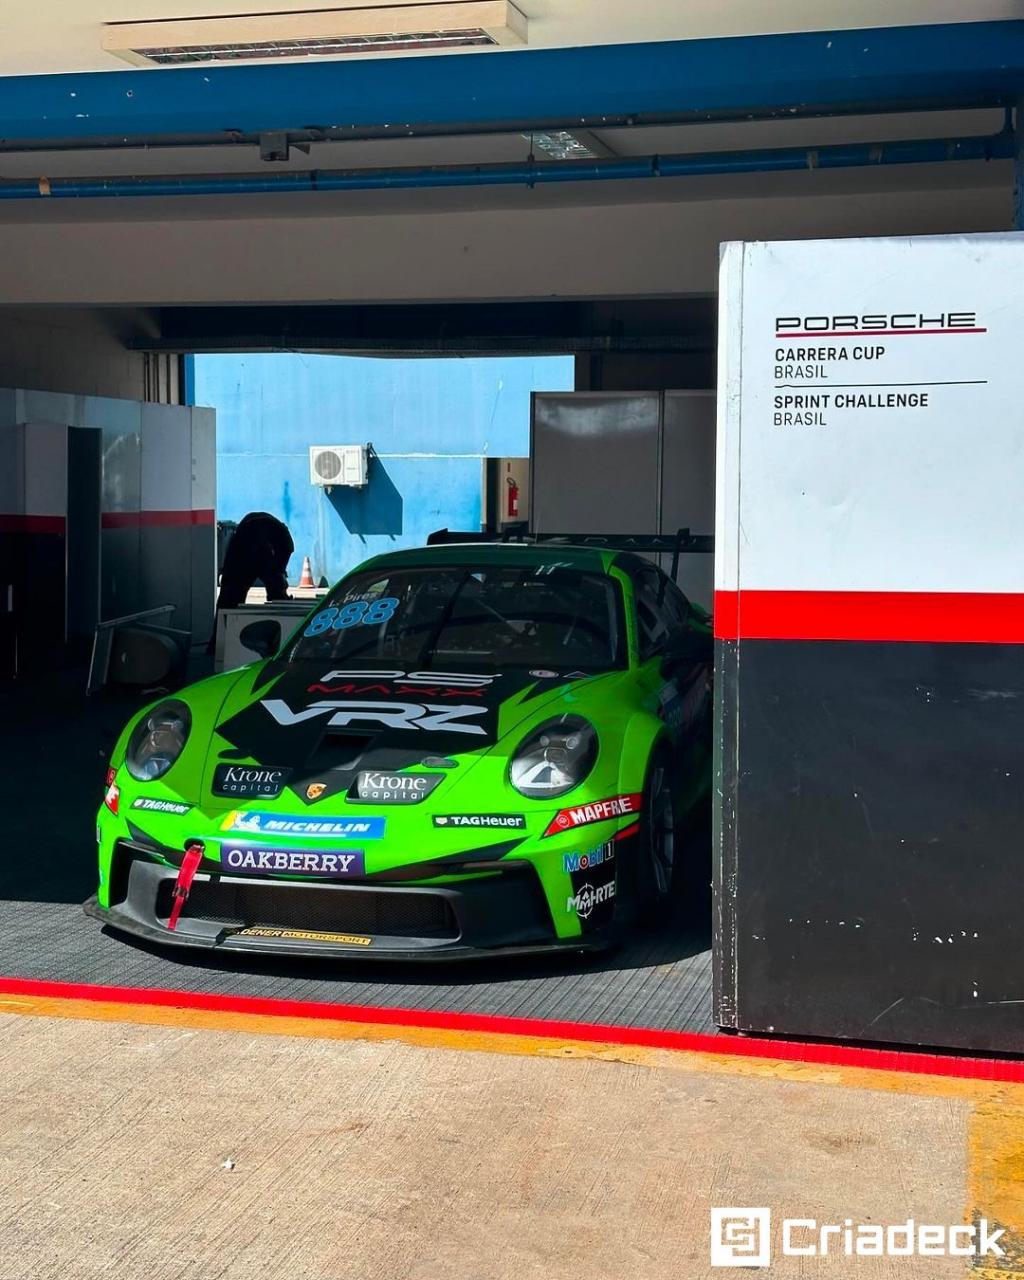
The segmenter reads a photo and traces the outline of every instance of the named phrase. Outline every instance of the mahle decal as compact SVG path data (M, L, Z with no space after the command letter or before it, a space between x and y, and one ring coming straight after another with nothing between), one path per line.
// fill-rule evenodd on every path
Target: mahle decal
M587 882L575 895L568 898L566 906L567 912L573 912L582 919L587 919L596 907L615 897L615 882L611 881L596 888Z

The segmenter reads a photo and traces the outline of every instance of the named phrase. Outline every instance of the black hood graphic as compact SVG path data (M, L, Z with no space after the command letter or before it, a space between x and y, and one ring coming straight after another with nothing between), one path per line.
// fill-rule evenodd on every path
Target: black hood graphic
M583 673L564 675L546 671L540 676L525 670L498 673L470 672L410 672L386 668L384 664L330 671L324 663L268 664L258 671L249 691L238 691L250 701L218 725L217 731L233 748L221 753L220 760L254 760L263 765L293 770L288 786L307 804L347 791L362 770L400 770L461 754L486 750L497 742L500 705L520 693L531 702L539 695L551 695ZM317 783L314 798L306 795L310 783Z

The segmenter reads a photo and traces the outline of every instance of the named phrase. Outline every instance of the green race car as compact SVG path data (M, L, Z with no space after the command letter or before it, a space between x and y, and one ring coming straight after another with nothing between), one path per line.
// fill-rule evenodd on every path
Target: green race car
M405 551L374 557L338 583L283 646L276 622L251 623L243 638L267 658L245 668L215 675L151 706L129 723L115 747L98 820L99 888L85 910L119 930L165 944L232 951L400 958L441 958L604 945L673 890L679 831L711 784L711 641L709 620L654 563L633 553L582 546L478 543Z

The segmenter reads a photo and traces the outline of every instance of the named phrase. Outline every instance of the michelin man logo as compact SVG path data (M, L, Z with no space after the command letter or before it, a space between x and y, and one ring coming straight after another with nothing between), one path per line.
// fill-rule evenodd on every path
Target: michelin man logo
M711 1266L716 1267L764 1267L770 1265L770 1210L766 1208L749 1208L728 1207L711 1209Z

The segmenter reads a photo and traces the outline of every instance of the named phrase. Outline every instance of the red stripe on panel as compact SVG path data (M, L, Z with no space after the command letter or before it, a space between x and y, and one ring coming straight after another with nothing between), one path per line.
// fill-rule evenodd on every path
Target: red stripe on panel
M151 527L176 527L210 525L214 523L214 509L197 509L196 510L154 511L106 512L102 514L101 522L104 529Z
M65 534L65 517L57 515L47 516L41 515L6 514L0 513L0 532L7 533L32 533Z
M993 593L858 592L749 590L715 593L715 636L725 640L751 639L1024 644L1024 593Z
M796 338L803 339L811 338L856 337L866 339L877 336L937 336L971 334L986 334L988 329L980 327L965 328L952 329L894 329L792 331L776 332L776 339Z

